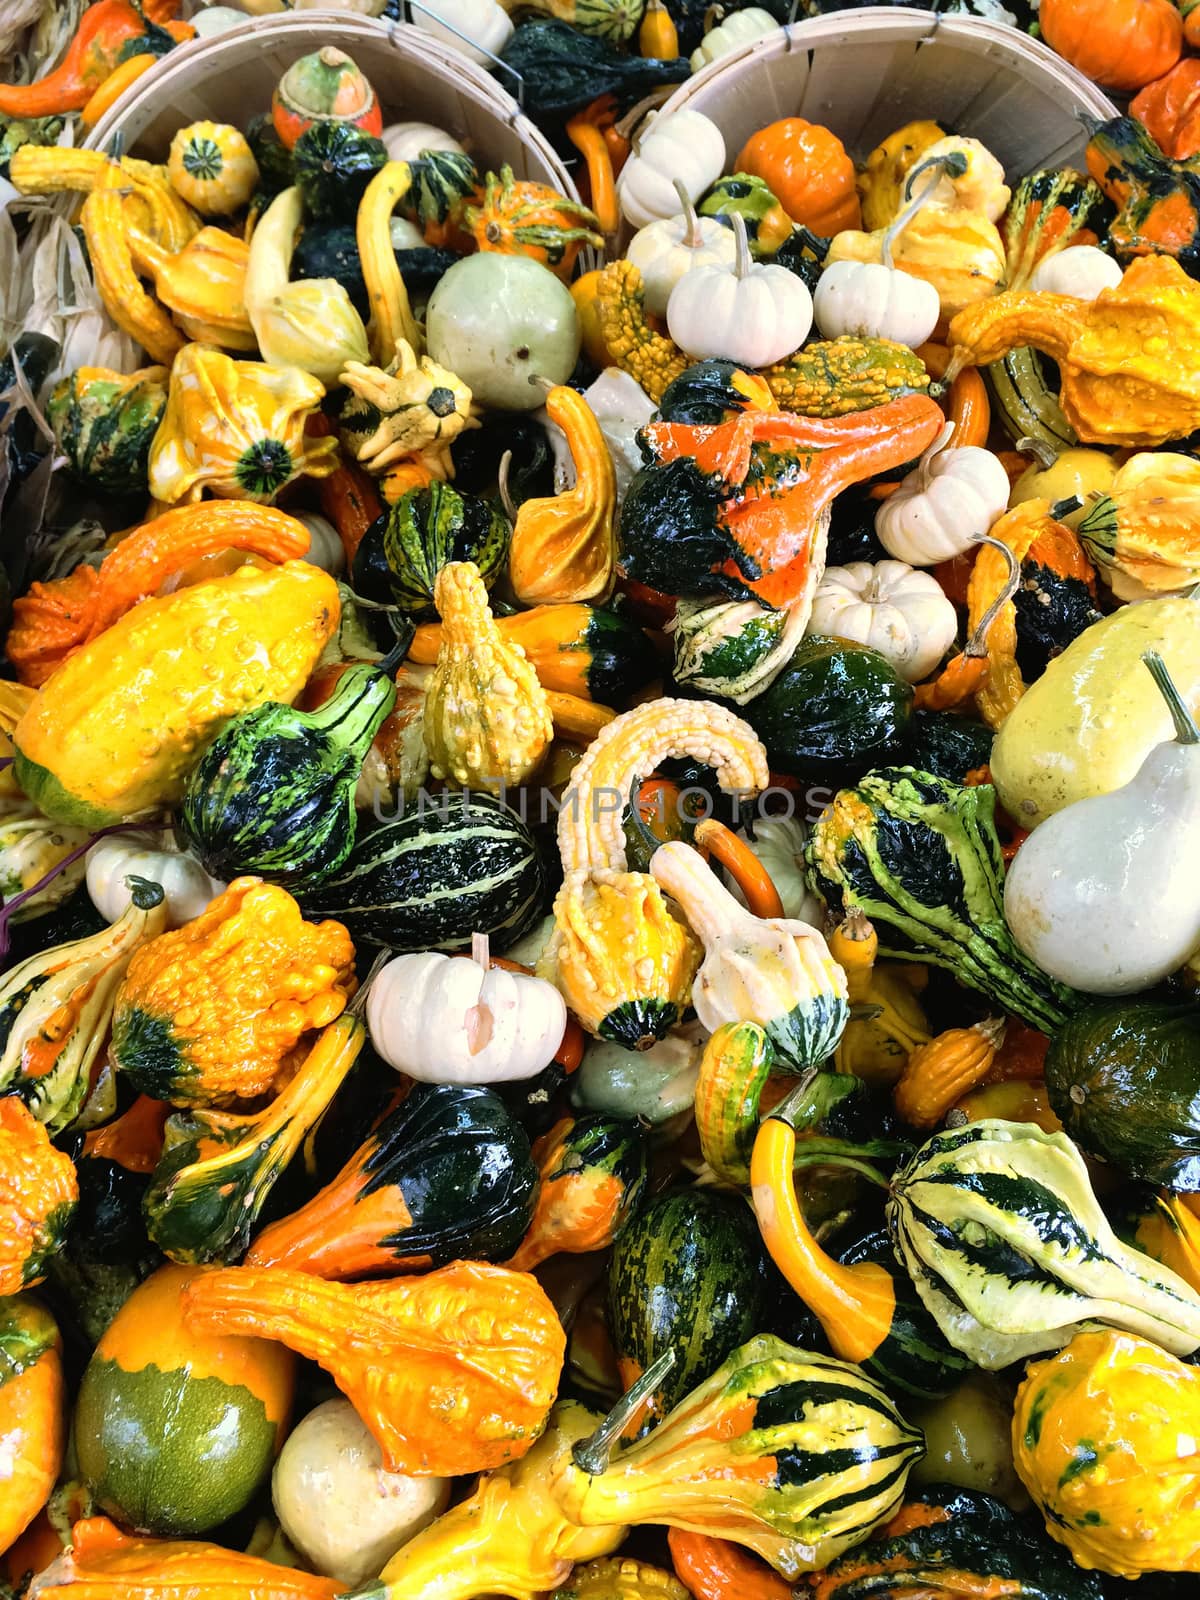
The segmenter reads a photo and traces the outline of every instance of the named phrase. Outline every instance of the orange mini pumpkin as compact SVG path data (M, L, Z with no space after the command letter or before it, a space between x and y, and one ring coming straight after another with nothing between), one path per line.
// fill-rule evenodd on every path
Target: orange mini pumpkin
M1179 10L1168 0L1043 0L1038 17L1043 38L1069 63L1104 88L1126 91L1136 90L1167 73L1179 61L1183 45L1183 25Z
M1179 61L1169 72L1142 88L1131 103L1131 113L1141 121L1165 155L1174 160L1184 160L1200 152L1200 58L1189 57Z
M861 228L861 211L854 166L842 143L828 128L794 117L776 121L751 136L737 157L733 170L762 178L777 197L794 223L804 225L817 234L828 237L845 230Z

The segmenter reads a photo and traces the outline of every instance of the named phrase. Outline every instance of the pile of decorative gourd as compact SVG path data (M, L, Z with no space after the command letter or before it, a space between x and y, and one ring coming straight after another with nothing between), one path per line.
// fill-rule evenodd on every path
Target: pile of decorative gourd
M1200 817L1200 458L1200 291L1184 215L1191 175L1130 117L1097 128L1083 173L1005 174L983 143L917 122L854 165L831 131L790 118L759 131L730 164L721 131L693 111L660 116L627 153L605 117L575 127L593 165L595 214L537 185L485 174L439 129L382 126L374 91L347 57L324 51L289 70L266 120L181 128L167 163L27 146L12 158L19 191L83 194L80 224L104 304L158 365L127 374L82 367L42 396L57 458L111 534L97 559L61 561L14 601L0 716L11 761L0 773L0 1440L0 1552L14 1592L137 1597L664 1600L960 1594L1115 1600L1144 1574L1166 1600L1200 1567L1200 1173L1197 1113ZM581 248L616 232L615 205L633 232L625 255L568 283Z

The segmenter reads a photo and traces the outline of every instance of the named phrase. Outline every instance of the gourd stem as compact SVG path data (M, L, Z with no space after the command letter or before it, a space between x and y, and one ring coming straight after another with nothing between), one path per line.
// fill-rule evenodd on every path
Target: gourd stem
M929 487L932 464L936 456L949 446L955 431L955 423L947 422L937 436L923 453L918 464L919 484L922 492Z
M1147 650L1142 655L1141 659L1151 674L1170 711L1175 728L1175 741L1182 745L1194 745L1200 743L1200 730L1186 704L1180 695L1160 654L1153 650Z
M734 213L733 225L736 247L734 274L739 280L746 278L751 271L752 263L745 220L740 213Z
M1001 541L985 534L976 543L990 545L1001 553L1009 569L1004 585L984 613L968 641L963 653L965 657L981 658L987 655L987 635L1003 607L1013 598L1020 579L1020 566L1011 549Z
M471 959L483 968L485 972L490 970L491 964L489 935L477 932L472 935L471 952Z
M785 912L779 893L765 866L743 840L724 824L713 818L705 818L697 824L694 837L697 846L708 850L733 878L741 891L751 912L756 916L767 919L783 919Z
M1050 508L1049 515L1052 520L1059 521L1081 509L1084 503L1082 498L1077 495L1069 495L1053 503Z
M515 522L517 517L517 508L512 499L509 489L509 474L512 458L512 450L506 450L501 457L498 470L498 490L504 511L510 522Z
M959 177L966 171L966 157L956 151L919 164L908 176L905 189L910 192L913 180L925 171L932 171L932 177L891 222L885 231L881 243L881 262L888 269L893 268L892 243L930 199L944 177Z
M590 1476L598 1476L607 1470L614 1445L646 1400L669 1374L674 1367L676 1355L674 1348L664 1351L617 1402L593 1434L576 1444L572 1452L572 1463Z
M700 227L698 214L686 187L679 178L674 178L673 184L681 204L681 210L687 225L687 230L682 240L683 247L694 250L700 248L703 242L703 237Z
M1033 456L1039 468L1043 471L1049 470L1058 459L1058 454L1047 441L1033 436L1020 436L1016 442L1015 449L1020 454Z

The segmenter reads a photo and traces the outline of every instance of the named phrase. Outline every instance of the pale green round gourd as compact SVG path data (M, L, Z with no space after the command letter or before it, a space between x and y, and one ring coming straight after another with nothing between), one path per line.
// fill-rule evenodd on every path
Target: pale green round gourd
M533 411L543 406L545 395L537 377L559 385L569 378L578 358L581 336L575 305L567 288L545 267L528 257L482 251L459 261L444 274L431 296L427 311L427 350L431 357L457 374L482 406L509 411Z

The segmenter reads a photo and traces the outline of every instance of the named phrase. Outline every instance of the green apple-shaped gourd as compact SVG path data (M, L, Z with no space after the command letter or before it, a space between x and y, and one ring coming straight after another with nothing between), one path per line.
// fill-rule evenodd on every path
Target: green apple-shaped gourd
M427 307L427 350L432 359L457 374L482 406L509 411L535 410L544 403L545 393L537 377L558 385L567 381L578 359L581 337L575 305L568 290L548 268L526 256L481 252L458 261L439 280Z

